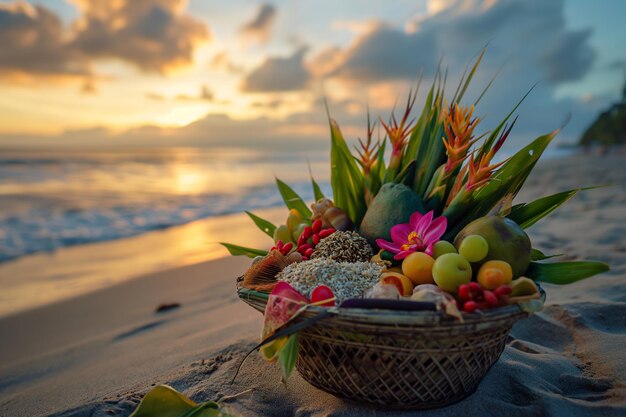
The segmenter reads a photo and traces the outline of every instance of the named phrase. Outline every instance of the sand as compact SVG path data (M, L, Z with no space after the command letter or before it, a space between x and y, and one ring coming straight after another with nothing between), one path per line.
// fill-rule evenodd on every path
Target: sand
M223 402L230 410L243 416L455 416L472 414L478 416L626 416L626 221L626 160L622 154L605 157L578 156L539 165L521 196L524 200L574 187L610 183L614 186L585 192L529 230L535 246L547 253L567 253L572 258L603 260L611 264L611 272L565 287L546 286L548 301L545 310L516 324L503 354L471 397L453 406L421 413L384 411L342 400L311 387L296 374L282 386L278 366L264 363L256 354L251 357L234 385L228 384L244 352L254 345L260 332L262 316L235 298L234 278L247 267L247 259L229 258L158 272L75 298L0 319L0 416L128 416L151 385L168 383L198 401L241 395ZM154 313L158 304L178 302L182 306L166 312Z

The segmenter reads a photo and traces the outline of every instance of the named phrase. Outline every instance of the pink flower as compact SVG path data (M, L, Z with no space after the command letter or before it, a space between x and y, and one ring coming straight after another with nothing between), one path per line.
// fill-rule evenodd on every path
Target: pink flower
M403 259L413 252L424 252L432 256L433 252L433 245L439 240L446 230L447 224L447 220L443 215L433 220L433 210L423 215L418 212L412 213L409 223L395 225L390 230L392 242L389 242L383 239L377 239L376 242L379 247L395 254L394 259L399 260Z

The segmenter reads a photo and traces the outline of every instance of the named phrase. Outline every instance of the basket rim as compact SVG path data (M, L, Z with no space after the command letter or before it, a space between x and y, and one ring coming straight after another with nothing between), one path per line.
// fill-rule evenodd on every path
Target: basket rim
M404 311L377 309L347 308L333 307L310 306L300 315L304 317L312 317L323 312L329 312L334 320L357 323L403 326L426 325L453 325L457 324L467 325L510 319L516 317L520 318L530 315L519 306L515 304L473 313L463 313L463 323L453 318L440 311ZM259 306L265 306L270 294L244 288L237 284L237 294L240 299L260 311ZM541 298L545 300L545 293L540 286Z

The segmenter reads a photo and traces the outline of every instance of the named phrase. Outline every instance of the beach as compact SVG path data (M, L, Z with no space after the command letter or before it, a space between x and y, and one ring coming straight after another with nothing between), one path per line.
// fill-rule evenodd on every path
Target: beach
M280 368L252 354L233 385L229 384L244 354L259 341L263 317L236 298L235 280L249 265L250 259L239 257L222 258L224 251L190 258L179 264L165 262L161 271L146 274L139 268L134 279L125 279L77 296L69 296L0 317L0 417L38 416L128 416L146 392L157 384L169 384L196 401L219 400L227 409L240 416L405 416L419 413L390 411L342 400L310 386L295 373L285 385L280 382ZM582 192L528 231L534 246L547 254L568 253L567 259L586 259L607 262L612 271L565 287L546 285L547 299L545 310L515 324L503 354L472 396L457 404L441 409L419 412L423 416L454 416L472 414L478 416L626 416L626 221L626 158L622 152L603 157L590 154L543 161L537 166L517 200L526 201L572 188L599 185L607 186ZM172 229L158 236L140 237L95 244L82 251L116 254L117 259L133 252L153 253L157 257L169 249L155 242L167 242L175 232L183 239L185 234ZM243 227L239 217L221 228ZM176 308L155 312L163 304L179 304ZM59 250L59 256L71 257L70 249ZM21 269L14 267L12 279L18 279ZM285 214L272 211L270 217L279 218ZM235 243L245 244L240 231Z

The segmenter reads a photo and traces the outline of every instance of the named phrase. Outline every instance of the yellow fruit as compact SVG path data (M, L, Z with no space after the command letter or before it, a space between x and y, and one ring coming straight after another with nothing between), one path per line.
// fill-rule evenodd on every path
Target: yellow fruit
M492 290L504 285L508 285L512 280L512 268L507 262L498 260L492 260L484 263L480 268L477 277L478 283L485 289Z
M425 253L421 252L414 252L405 258L402 263L402 273L410 279L415 285L426 284L433 284L434 282L432 271L433 265L435 261L432 257Z
M380 283L384 284L388 284L395 285L402 296L411 296L414 286L411 280L406 276L396 272L386 272L381 275Z

